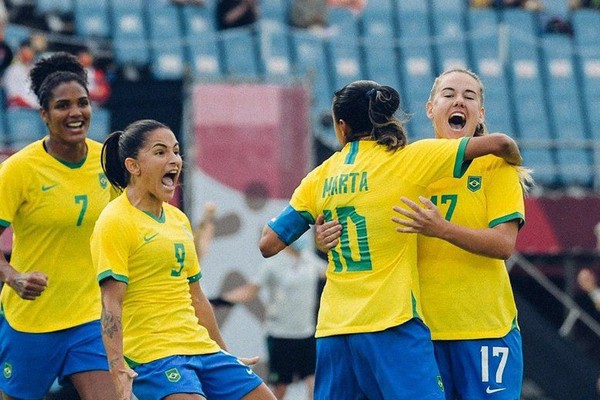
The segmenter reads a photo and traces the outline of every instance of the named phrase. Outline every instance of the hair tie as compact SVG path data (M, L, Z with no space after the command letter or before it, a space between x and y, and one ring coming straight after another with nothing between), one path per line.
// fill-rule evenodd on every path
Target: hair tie
M368 91L367 90L366 94L365 94L368 99L374 99L374 98L376 95L377 90L374 88L373 88Z

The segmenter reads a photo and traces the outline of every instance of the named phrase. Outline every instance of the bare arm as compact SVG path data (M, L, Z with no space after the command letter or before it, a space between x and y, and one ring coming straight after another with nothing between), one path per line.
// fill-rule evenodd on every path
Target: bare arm
M420 201L425 207L421 207L403 196L401 200L410 207L410 211L395 205L394 211L407 218L392 217L392 221L400 225L395 231L406 233L417 233L442 239L466 251L491 258L502 259L508 259L513 253L518 232L518 221L511 221L497 225L493 228L475 229L462 226L449 222L442 217L437 207L428 199L421 196Z
M20 273L11 266L2 252L0 252L0 280L6 283L10 287L22 298L26 300L34 300L39 297L48 285L48 276L42 272L37 271L29 273ZM0 236L4 232L6 228L0 228Z
M133 379L138 375L124 362L123 348L122 306L127 287L125 283L108 278L101 283L102 311L101 321L102 329L102 336L108 358L110 373L117 390L119 400L130 400L132 392L132 387Z
M259 244L259 248L263 257L267 258L277 254L287 246L269 226L265 225L263 229L262 235Z
M465 160L469 160L486 155L491 154L504 159L508 163L514 165L522 165L522 158L518 147L515 141L507 135L500 133L493 133L487 135L470 138L465 150Z
M209 335L223 350L227 350L227 349L217 324L213 309L201 288L200 283L198 282L194 282L189 284L192 301L192 304L195 310L195 314L200 324L208 330Z
M199 259L202 259L209 249L214 237L215 225L214 225L216 210L216 205L213 203L206 203L204 206L204 210L201 219L193 233L196 249Z
M257 298L261 288L257 285L252 283L248 283L237 287L225 293L221 297L222 299L231 303L237 304L242 303L247 303Z

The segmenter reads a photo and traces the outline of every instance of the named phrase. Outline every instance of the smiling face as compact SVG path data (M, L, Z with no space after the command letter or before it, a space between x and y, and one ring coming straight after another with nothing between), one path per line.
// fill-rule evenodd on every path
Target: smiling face
M41 114L42 118L48 127L50 138L64 144L77 144L85 141L91 118L91 108L89 99L85 88L75 81L70 81L59 84L52 92L53 95L48 104L47 109L41 108Z
M152 197L163 202L168 202L173 198L178 182L182 167L182 160L179 150L179 144L175 136L171 130L163 128L159 128L149 132L143 146L140 150L136 159L130 158L126 159L126 164L132 178L131 183L137 187L142 189Z
M484 123L484 111L481 94L481 86L477 80L466 72L454 71L443 75L436 80L432 96L426 105L427 116L432 120L436 138L458 138L466 136L473 136L478 124Z

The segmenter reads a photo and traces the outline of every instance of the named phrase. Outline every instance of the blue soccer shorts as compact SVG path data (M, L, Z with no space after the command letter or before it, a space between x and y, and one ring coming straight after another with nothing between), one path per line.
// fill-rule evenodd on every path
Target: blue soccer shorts
M317 338L317 362L315 378L315 400L358 400L362 399L377 400L444 400L443 387L435 359L429 330L420 319L412 319L404 324L378 332L341 335Z
M240 399L263 383L262 379L255 374L250 367L246 366L234 356L224 351L215 353L199 355L178 355L167 357L137 366L133 369L139 376L133 380L133 392L138 398L146 400L158 400L170 395L178 393L197 393L208 399L236 400Z
M2 370L0 377L0 387L4 393L13 398L24 400L39 400L45 396L57 377L62 384L70 375L81 372L99 370L108 371L108 361L101 335L101 326L99 320L87 323L60 331L45 333L27 333L14 330L8 323L4 317L0 315L0 363Z
M459 398L463 400L479 400L483 399L498 400L515 400L520 398L523 376L523 360L521 335L518 329L513 329L505 337L492 339L434 341L435 353L445 389L447 400Z

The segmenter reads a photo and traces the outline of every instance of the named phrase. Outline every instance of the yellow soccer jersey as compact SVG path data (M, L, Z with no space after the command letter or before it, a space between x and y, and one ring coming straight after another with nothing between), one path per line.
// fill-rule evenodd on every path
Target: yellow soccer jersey
M11 263L16 270L22 273L40 271L48 275L48 286L40 297L33 301L23 300L8 285L3 288L1 298L3 311L12 328L20 331L37 333L55 331L71 327L100 318L100 294L96 281L89 248L89 240L95 221L114 193L101 168L100 160L101 144L87 139L88 153L84 161L78 165L66 164L52 157L44 150L42 141L36 141L4 161L0 170L0 225L4 227L12 225L14 236Z
M399 325L420 314L417 267L417 235L401 235L395 232L395 225L391 220L394 213L392 207L400 202L401 195L415 200L429 184L445 176L461 176L464 171L464 152L468 139L454 140L421 140L393 153L372 141L351 142L310 173L295 191L290 202L291 207L313 223L317 215L324 213L326 220L337 219L343 226L343 234L337 247L330 251L326 283L321 300L316 337L342 334L379 331Z
M418 258L423 312L425 321L430 328L434 340L497 338L506 335L516 323L517 312L509 279L504 261L477 255L461 249L443 240L419 235L418 242ZM516 168L493 156L487 156L473 161L466 174L460 179L443 179L431 185L423 195L429 197L438 207L445 218L454 223L474 229L492 227L507 221L518 220L520 224L524 222L524 199Z
M168 356L213 353L219 351L219 346L210 338L207 330L198 323L191 299L189 283L199 280L201 275L189 220L180 210L170 204L164 203L161 219L133 207L125 192L108 205L98 220L91 240L92 256L98 275L98 281L111 277L128 285L123 306L124 354L130 365L145 363Z

